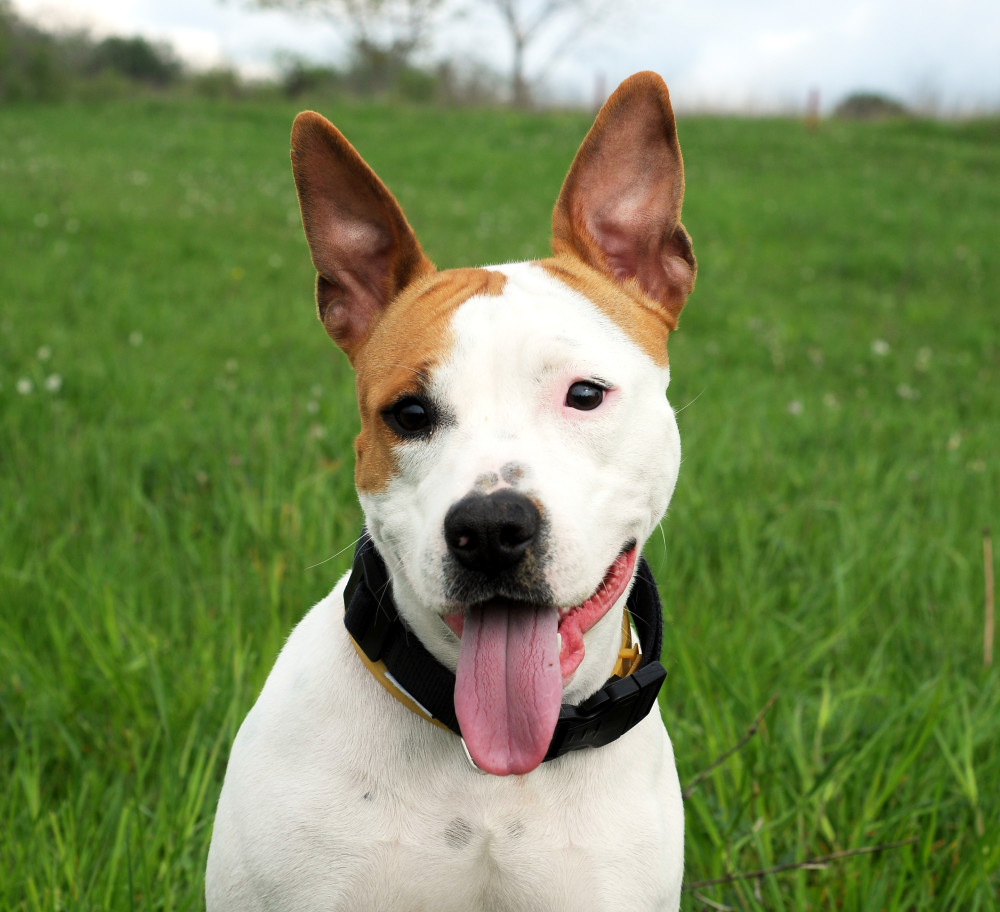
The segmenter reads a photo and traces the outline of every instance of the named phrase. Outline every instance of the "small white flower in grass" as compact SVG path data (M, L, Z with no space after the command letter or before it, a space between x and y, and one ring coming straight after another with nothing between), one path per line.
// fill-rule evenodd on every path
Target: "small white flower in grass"
M63 381L61 375L57 374L51 374L44 380L44 386L47 391L51 393L56 393L60 391Z
M905 400L911 401L915 400L919 397L919 393L908 384L902 383L897 386L896 392L899 397Z
M880 357L886 356L890 350L890 346L888 342L882 339L875 339L871 344L871 349L872 353Z
M794 416L797 416L802 414L804 408L803 403L799 400L794 400L789 402L787 408L788 413Z
M921 347L917 353L915 361L915 369L920 372L925 372L929 369L932 353L931 349L928 347Z
M21 395L28 395L32 393L33 389L33 382L28 378L21 377L16 384L16 390Z
M51 359L52 354L52 350L50 346L45 345L40 347L37 351L37 358L41 361L47 361Z
M134 347L142 346L144 339L142 332L135 330L129 334L129 344Z
M318 413L319 409L319 404L313 400L309 400L306 405L306 409L309 414L314 414Z

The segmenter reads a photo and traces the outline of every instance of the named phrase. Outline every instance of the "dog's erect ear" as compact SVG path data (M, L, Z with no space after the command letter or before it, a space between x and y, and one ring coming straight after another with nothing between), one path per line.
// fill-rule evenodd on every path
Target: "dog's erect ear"
M319 316L331 338L352 358L383 310L399 290L420 273L433 270L396 200L342 134L328 121L316 112L304 112L295 119L292 134L292 165L306 237L317 273L317 300Z
M556 204L553 219L553 247L556 254L570 252L619 281L635 278L645 293L664 307L669 327L674 329L679 313L694 284L696 265L689 236L680 222L684 184L682 159L667 87L657 74L643 71L624 81L603 107L575 157Z

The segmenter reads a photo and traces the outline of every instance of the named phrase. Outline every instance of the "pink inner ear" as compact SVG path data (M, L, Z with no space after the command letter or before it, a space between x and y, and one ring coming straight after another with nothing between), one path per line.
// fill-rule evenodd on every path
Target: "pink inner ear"
M357 346L374 323L391 292L387 289L393 264L390 232L378 225L351 221L333 222L327 213L321 213L321 229L310 231L311 221L307 224L307 235L321 252L314 254L314 263L319 271L316 288L319 315L328 334L347 352Z
M608 221L588 224L588 230L607 259L608 268L615 279L620 282L635 278L648 296L663 303L673 314L675 305L678 312L693 285L693 270L675 236L665 240L658 236L661 226L655 225L648 228L623 219L618 222Z
M589 232L605 255L610 269L616 279L623 281L633 276L637 276L640 270L640 257L636 241L621 225L605 220L601 222L593 221L586 225Z

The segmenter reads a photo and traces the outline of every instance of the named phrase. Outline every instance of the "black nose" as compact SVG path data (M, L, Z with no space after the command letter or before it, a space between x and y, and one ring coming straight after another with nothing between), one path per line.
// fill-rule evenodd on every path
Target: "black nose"
M487 574L497 574L512 567L521 561L537 538L541 522L539 510L526 496L509 489L505 489L489 495L477 494L468 495L450 508L444 520L444 537L450 552L464 568Z

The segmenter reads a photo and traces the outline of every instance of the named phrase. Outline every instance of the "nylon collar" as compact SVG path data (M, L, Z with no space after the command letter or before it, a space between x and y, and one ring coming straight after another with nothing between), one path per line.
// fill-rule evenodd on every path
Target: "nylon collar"
M455 675L433 657L400 618L392 594L387 569L365 529L356 548L351 575L344 592L346 628L371 671L382 674L415 705L400 697L413 711L461 736L454 708ZM667 671L659 661L663 629L662 610L656 585L646 560L640 557L626 606L639 636L642 657L639 667L627 677L612 676L601 689L579 705L563 704L545 761L584 747L600 747L615 740L643 720L655 703Z

